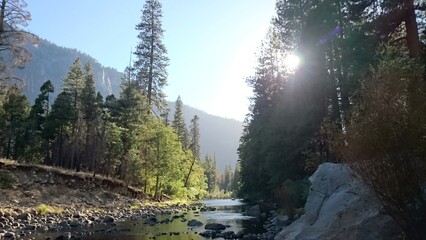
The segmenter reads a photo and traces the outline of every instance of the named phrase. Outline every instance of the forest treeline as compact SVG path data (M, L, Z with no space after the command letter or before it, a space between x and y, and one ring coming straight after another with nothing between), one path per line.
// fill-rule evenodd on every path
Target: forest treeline
M426 222L426 197L424 193L426 149L426 115L425 60L424 56L426 31L425 24L425 3L421 1L334 0L318 1L296 0L277 0L276 5L276 14L258 55L258 64L254 74L246 80L254 92L239 149L241 168L240 196L255 199L275 199L291 216L303 205L307 197L309 184L307 179L321 162L346 162L372 187L383 204L386 211L399 223L409 239L424 239L426 235L422 227ZM296 69L287 62L297 56L302 60Z
M49 79L40 87L40 92L32 107L15 82L26 79L18 79L9 74L9 68L23 67L23 63L30 60L25 45L30 37L37 42L35 36L20 29L31 19L30 13L25 10L26 2L7 0L1 3L1 8L0 49L3 58L1 62L0 127L0 157L35 163L42 163L80 171L87 171L123 180L126 184L140 187L146 193L158 198L165 195L177 198L199 199L205 195L207 187L206 180L200 159L199 128L199 118L194 115L188 130L185 125L182 110L182 103L179 97L172 123L168 118L165 96L162 90L167 83L167 73L166 68L168 64L167 51L162 41L163 31L161 24L162 13L160 1L155 0L147 0L143 7L141 21L137 26L139 43L134 52L136 59L125 71L121 80L121 90L119 96L109 95L104 98L95 88L95 82L90 61L83 66L77 58L70 67L61 89L56 89ZM54 100L52 94L58 95Z

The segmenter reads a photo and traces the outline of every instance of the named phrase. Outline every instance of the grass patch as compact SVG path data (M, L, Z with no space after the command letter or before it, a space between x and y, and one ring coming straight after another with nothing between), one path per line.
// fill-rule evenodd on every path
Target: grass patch
M36 212L41 215L46 215L49 211L47 210L49 210L47 205L43 204L41 204L36 207Z
M136 210L140 208L141 207L137 205L133 205L129 208L132 210Z
M53 213L58 214L63 212L65 210L62 208L58 207L54 207L43 204L41 204L36 207L36 212L40 215L45 215L49 213Z

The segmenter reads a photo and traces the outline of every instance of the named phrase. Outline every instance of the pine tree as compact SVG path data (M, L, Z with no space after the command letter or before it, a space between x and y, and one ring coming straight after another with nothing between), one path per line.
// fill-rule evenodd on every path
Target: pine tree
M68 94L71 98L71 107L73 110L71 131L70 135L71 139L70 140L71 142L69 158L68 167L72 169L76 168L78 171L80 168L80 162L81 164L80 154L82 150L83 141L82 136L83 131L82 118L82 91L84 87L84 74L81 68L80 60L78 57L73 63L64 81L63 86L63 91Z
M117 126L121 128L123 149L123 153L120 159L120 178L124 180L128 183L130 179L127 172L130 170L131 151L136 143L135 132L138 127L147 121L147 114L149 107L146 97L139 91L138 87L134 81L129 81L123 78L122 87L122 91L119 98L116 103L116 121Z
M72 107L72 98L69 94L65 92L61 92L57 97L52 105L52 109L48 117L46 122L46 126L43 130L43 134L44 138L48 141L54 140L52 147L52 163L57 166L66 167L68 166L66 155L64 152L64 146L69 140L69 135L68 131L73 121L74 110Z
M35 100L35 102L31 109L27 123L28 123L28 129L27 129L29 137L28 150L29 151L26 155L26 159L29 160L39 161L42 160L42 156L44 156L44 162L47 163L49 162L49 143L48 139L44 138L43 133L47 119L49 115L50 109L50 94L54 92L54 87L51 81L47 80L40 88L40 92L41 92Z
M233 174L231 166L227 165L225 168L225 170L222 184L222 188L224 191L224 193L231 191L232 187L231 185L233 180Z
M189 170L185 181L185 186L189 188L188 182L191 174L193 170L194 165L196 161L200 161L200 144L199 140L200 138L199 125L198 120L199 122L199 118L196 114L191 120L190 131L190 142L189 149L192 151L193 155L193 159Z
M167 83L167 73L166 68L168 65L167 51L162 41L164 31L162 28L162 8L161 3L157 0L147 0L144 5L142 12L141 22L135 27L139 32L138 38L139 42L134 53L137 59L134 63L134 68L136 71L137 77L137 82L148 98L149 105L154 104L159 109L163 109L166 105L164 92L163 94L162 89Z
M195 159L200 160L200 135L199 122L199 118L197 115L193 115L195 116L191 119L190 130L190 143L189 148L192 152L195 158Z
M95 172L96 160L97 156L95 156L97 151L96 147L97 143L97 135L99 131L100 119L100 106L102 103L102 95L96 96L95 81L92 72L90 63L85 64L84 82L84 86L82 90L81 97L82 112L85 129L84 163L87 168Z
M6 98L3 107L3 116L6 124L2 126L2 136L0 136L0 146L3 157L13 159L17 159L20 157L22 157L26 146L24 136L25 131L24 124L29 112L29 104L27 99L22 93L16 85L12 85L8 90L6 94Z
M216 174L217 170L216 165L216 160L212 157L208 155L206 155L203 163L204 173L207 180L207 182L208 192L212 193L215 190L216 186Z
M178 96L178 97L175 104L175 108L174 117L172 122L172 126L177 134L180 142L181 142L183 149L187 149L189 146L188 131L186 127L185 121L183 113L183 103L180 96Z

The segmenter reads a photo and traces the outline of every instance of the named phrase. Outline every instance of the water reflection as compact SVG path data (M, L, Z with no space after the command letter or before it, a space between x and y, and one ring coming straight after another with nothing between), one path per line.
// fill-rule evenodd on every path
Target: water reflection
M151 226L145 224L146 219L131 220L110 225L101 225L87 230L93 234L90 236L86 236L82 239L89 240L146 240L150 239L165 240L169 239L188 240L199 240L206 239L198 234L205 231L204 226L206 223L220 223L228 226L226 231L234 231L235 233L242 231L245 233L263 233L262 220L249 216L243 214L248 206L238 200L224 199L222 200L207 200L203 202L207 207L215 207L216 211L206 211L204 212L192 211L170 215L166 215L156 216L158 222L168 219L171 223L158 224ZM187 221L195 219L204 223L203 226L192 228L187 226ZM53 233L40 235L38 239L44 239L48 236L55 238L60 233Z

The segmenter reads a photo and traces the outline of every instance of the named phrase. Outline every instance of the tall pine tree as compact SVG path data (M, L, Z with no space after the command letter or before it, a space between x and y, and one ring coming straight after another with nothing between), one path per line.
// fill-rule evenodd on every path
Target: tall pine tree
M185 181L185 186L188 187L188 182L191 174L193 170L194 165L196 161L200 161L200 139L199 122L199 118L196 114L191 120L190 131L190 142L189 149L192 151L193 155L193 159L189 170Z
M134 53L136 56L136 60L134 63L134 68L136 71L137 77L137 82L147 97L150 105L154 104L158 109L162 109L166 107L165 95L162 90L165 85L167 85L167 72L166 68L169 60L167 56L167 51L165 46L162 41L164 31L162 27L162 4L157 0L147 0L143 8L142 13L141 22L136 25L136 30L140 32L138 36L139 42Z

